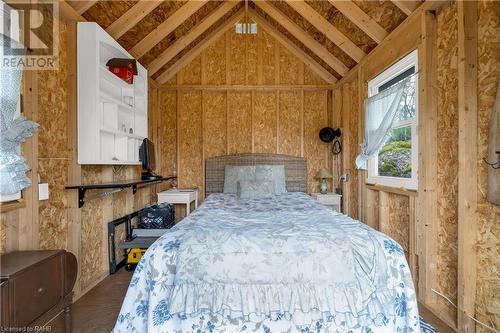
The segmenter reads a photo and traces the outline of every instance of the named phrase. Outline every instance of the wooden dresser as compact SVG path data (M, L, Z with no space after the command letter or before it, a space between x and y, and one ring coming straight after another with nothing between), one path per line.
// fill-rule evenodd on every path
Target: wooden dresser
M65 310L65 332L71 332L71 316L72 290L76 280L77 272L77 263L74 255L64 250L48 250L46 251L20 251L8 253L0 257L0 276L1 280L0 291L1 306L0 315L0 325L3 330L7 329L12 330L45 325L61 311Z

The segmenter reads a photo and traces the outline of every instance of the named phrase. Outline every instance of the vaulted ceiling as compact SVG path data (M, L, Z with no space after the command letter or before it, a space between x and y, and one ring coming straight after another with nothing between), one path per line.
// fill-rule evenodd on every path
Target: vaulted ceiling
M420 5L422 1L403 0L399 1L347 0L290 0L256 1L216 0L161 1L153 0L131 1L74 1L67 2L88 21L95 21L100 25L147 68L151 77L161 84L165 82L209 45L246 16L276 38L306 63L325 80L332 83L341 78L358 63L409 15Z

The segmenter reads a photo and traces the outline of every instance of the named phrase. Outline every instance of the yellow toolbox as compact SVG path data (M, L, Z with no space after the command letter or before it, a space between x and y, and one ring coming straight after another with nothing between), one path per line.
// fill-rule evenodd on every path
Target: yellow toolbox
M132 270L136 264L138 264L140 260L146 251L147 249L136 248L132 248L127 250L127 256L126 269L128 270Z

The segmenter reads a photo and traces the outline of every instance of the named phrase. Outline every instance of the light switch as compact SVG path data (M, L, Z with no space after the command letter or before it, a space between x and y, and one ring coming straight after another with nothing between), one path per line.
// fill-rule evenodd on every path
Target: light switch
M49 198L49 188L48 183L40 183L38 184L39 188L39 200L48 200Z

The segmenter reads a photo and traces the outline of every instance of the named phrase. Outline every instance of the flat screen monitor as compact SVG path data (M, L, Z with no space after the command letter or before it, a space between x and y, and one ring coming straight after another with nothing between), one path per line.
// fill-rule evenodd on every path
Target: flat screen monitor
M142 143L139 150L139 154L140 160L142 163L142 168L146 171L150 172L155 169L155 154L154 145L149 139L145 138Z

